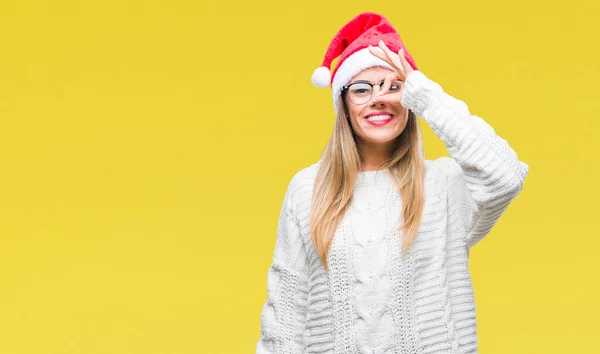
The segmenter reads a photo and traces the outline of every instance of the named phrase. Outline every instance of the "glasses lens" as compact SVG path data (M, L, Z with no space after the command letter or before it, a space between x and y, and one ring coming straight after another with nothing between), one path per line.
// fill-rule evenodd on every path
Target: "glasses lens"
M402 82L400 81L393 81L389 89L389 93L395 93L400 92L402 86Z
M351 101L355 104L363 104L369 101L371 97L373 91L372 87L368 84L360 83L352 84L348 89L348 94Z

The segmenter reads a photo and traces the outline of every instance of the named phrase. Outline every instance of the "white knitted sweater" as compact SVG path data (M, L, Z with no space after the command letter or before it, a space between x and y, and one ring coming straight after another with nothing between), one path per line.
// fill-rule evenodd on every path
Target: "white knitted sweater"
M256 347L257 353L478 353L474 295L468 261L470 248L487 235L509 204L521 192L529 165L518 160L516 153L483 119L470 114L466 105L443 91L441 87L418 70L408 75L403 93L402 104L424 119L446 146L450 156L425 161L425 206L417 237L407 258L400 257L402 235L397 228L402 202L387 170L359 172L353 201L336 232L328 257L330 269L326 272L312 243L309 228L312 189L320 161L297 172L289 184L281 211L274 254L267 278L268 298L262 309L260 337Z

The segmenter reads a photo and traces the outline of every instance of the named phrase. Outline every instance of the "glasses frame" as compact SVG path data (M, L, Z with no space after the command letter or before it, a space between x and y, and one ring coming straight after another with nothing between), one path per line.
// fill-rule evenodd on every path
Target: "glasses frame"
M364 104L370 102L373 97L374 90L374 86L379 86L380 90L381 90L383 85L385 82L385 80L380 81L382 82L377 82L373 83L365 80L359 80L354 82L353 82L346 85L342 86L341 92L344 96L345 95L347 94L349 89L352 85L359 84L367 84L372 87L371 88L371 95L367 101L363 103L357 103L353 102L350 98L351 103L359 105ZM396 82L400 82L402 85L402 81L398 80L393 81Z

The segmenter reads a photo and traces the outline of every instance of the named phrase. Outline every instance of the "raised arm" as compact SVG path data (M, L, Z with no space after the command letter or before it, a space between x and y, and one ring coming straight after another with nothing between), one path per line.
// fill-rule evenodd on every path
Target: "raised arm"
M299 224L295 216L292 199L294 188L294 179L292 179L286 193L280 214L273 258L267 277L267 299L262 308L261 317L260 337L256 346L256 354L304 353L304 333L306 329L306 306L308 290L308 275L309 263L302 239Z
M448 173L448 199L449 211L462 225L466 243L469 248L473 246L486 236L513 199L520 193L529 169L527 164L519 160L515 152L504 139L497 135L492 127L481 118L470 114L466 104L444 92L440 85L432 81L419 71L413 71L406 79L402 97L402 105L410 109L425 120L434 132L445 144L452 158L439 158L439 162Z

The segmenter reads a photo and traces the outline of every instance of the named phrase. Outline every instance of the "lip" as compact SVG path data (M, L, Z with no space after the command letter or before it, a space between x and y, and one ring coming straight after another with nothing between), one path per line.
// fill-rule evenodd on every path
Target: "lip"
M365 119L368 124L375 126L382 126L387 124L393 120L393 117L382 121L370 121L366 119Z
M385 111L376 111L378 112L373 112L368 114L363 117L366 118L367 118L371 116L380 115L389 115L393 117L393 114L389 112Z
M390 113L386 111L379 111L375 112L372 112L365 116L365 119L368 124L375 126L381 126L385 125L393 120L394 116ZM391 118L381 121L370 121L366 118L377 115L389 115L390 117Z

